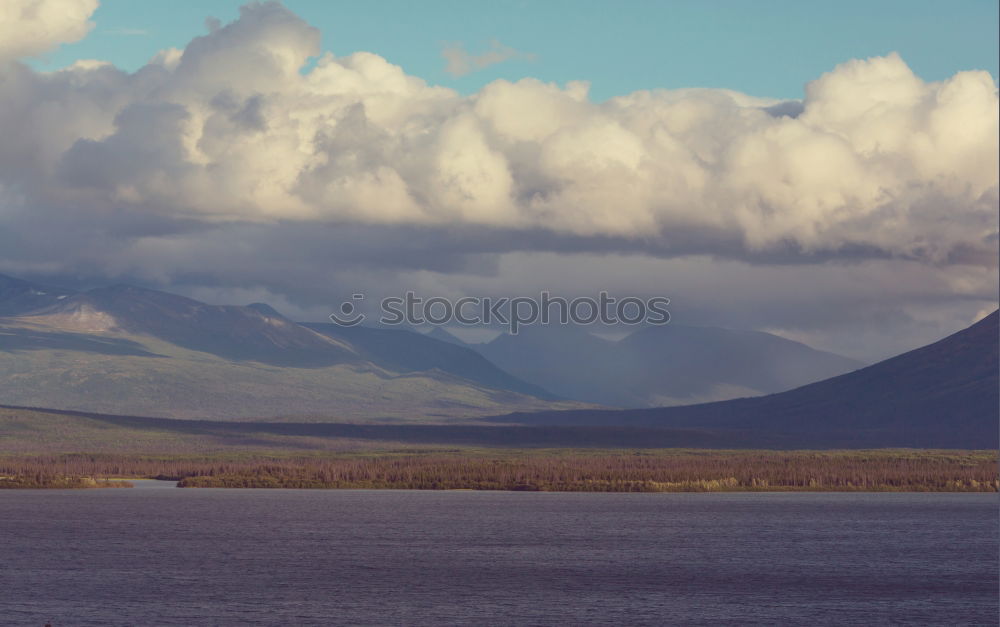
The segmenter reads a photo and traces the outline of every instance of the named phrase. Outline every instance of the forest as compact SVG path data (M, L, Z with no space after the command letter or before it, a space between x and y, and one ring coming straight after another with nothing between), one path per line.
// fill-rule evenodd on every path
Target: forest
M452 489L600 492L801 491L922 491L995 492L999 487L996 451L877 450L861 451L737 451L670 449L648 450L509 450L491 449L407 450L376 453L307 455L290 454L230 456L153 456L106 454L73 454L0 457L0 487L81 487L71 483L106 479L155 478L179 481L179 487L366 489Z

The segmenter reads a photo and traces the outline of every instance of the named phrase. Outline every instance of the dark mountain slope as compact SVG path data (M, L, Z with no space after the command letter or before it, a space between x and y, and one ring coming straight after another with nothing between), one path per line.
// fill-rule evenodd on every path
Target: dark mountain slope
M74 294L74 291L46 286L11 277L0 275L0 316L10 316L23 314L56 304Z
M759 436L766 434L805 437L817 446L833 441L876 446L911 446L977 448L997 448L1000 395L998 391L998 315L997 311L970 327L937 342L857 371L770 396L677 407L616 411L577 411L513 414L500 420L535 425L609 425L742 432Z

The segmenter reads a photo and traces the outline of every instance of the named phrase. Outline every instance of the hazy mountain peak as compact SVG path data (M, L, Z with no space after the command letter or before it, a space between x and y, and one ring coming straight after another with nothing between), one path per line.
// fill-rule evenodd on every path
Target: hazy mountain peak
M466 342L443 327L435 326L427 335L427 337L440 341L446 342L460 346L467 346Z
M0 274L0 316L16 316L39 310L64 300L75 293L74 291L47 286Z
M283 315L271 306L265 303L256 302L245 306L248 308L254 310L263 315L270 318L287 319Z
M645 407L663 404L681 404L777 392L856 369L864 364L841 356L815 350L803 344L763 332L669 324L640 329L616 342L589 333L589 328L569 325L526 326L517 336L504 335L477 349L490 360L514 375L537 384L563 397L620 407Z
M492 345L521 344L541 344L552 345L570 342L586 342L601 345L609 341L594 335L588 327L570 324L532 324L520 327L517 334L502 333L488 343Z

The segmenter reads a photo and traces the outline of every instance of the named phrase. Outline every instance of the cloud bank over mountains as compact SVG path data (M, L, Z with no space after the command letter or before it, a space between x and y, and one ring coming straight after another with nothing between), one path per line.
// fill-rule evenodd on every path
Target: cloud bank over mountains
M277 3L248 4L234 23L213 25L181 49L166 49L132 75L100 61L82 61L57 72L39 74L19 59L86 35L96 0L15 0L0 11L0 271L142 277L162 283L187 280L221 286L247 285L247 261L227 272L223 259L280 258L273 250L292 251L281 269L289 279L310 274L304 252L326 247L355 253L312 257L359 266L440 272L496 271L498 256L518 252L602 255L624 253L668 260L694 255L753 264L910 263L972 277L976 299L991 299L998 245L998 95L995 80L987 71L963 71L940 83L923 82L898 55L845 62L807 85L802 102L779 102L719 89L644 90L599 103L588 100L586 83L549 84L532 79L494 82L470 96L429 84L370 51L339 58L320 49L320 32ZM266 279L273 290L292 294L297 288Z

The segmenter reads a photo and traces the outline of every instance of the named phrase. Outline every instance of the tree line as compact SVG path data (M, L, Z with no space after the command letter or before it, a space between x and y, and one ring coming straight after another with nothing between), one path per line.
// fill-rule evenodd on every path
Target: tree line
M42 455L0 459L0 477L35 477L40 481L71 477L97 477L156 478L178 480L182 487L455 489L620 492L822 490L839 491L998 491L997 453L993 451L690 451L542 452L521 451L420 453L339 457L285 457L251 456L235 459L148 457L107 454Z

